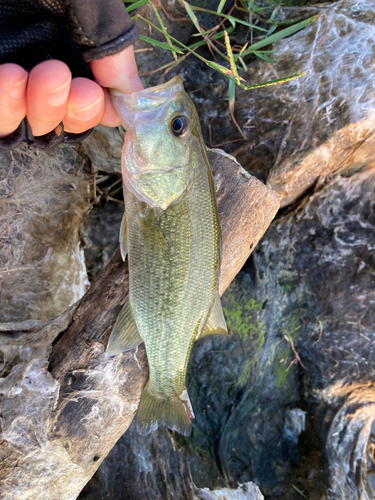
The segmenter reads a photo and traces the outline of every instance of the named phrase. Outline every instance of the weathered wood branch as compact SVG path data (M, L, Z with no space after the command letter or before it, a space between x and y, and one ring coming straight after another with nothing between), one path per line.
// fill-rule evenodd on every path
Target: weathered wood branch
M0 444L0 499L7 500L36 498L40 500L74 499L92 476L115 443L126 430L134 417L142 390L148 378L147 360L143 345L127 353L108 359L104 356L107 340L128 290L128 269L118 252L94 283L81 301L36 333L21 333L9 335L3 345L9 349L19 349L27 359L25 365L15 366L4 380L5 394L2 407L2 432ZM223 236L223 256L220 289L221 294L237 273L271 222L279 206L278 196L255 178L249 176L232 160L215 152L210 152L210 160L214 176Z

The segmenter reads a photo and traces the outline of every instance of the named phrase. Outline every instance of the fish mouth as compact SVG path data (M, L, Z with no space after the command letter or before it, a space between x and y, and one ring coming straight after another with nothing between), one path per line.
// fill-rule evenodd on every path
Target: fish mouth
M133 124L135 120L135 116L139 113L143 114L149 112L155 113L160 106L164 106L174 99L177 93L184 92L183 83L181 77L177 76L167 82L148 89L144 89L138 92L130 94L124 94L111 88L110 93L116 109L121 118L126 131L130 131L134 129Z

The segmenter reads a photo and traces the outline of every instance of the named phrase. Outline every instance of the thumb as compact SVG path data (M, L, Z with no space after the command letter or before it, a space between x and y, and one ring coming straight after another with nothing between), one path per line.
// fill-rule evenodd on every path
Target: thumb
M121 52L114 55L105 57L106 58L91 61L90 66L93 74L98 84L103 87L112 88L124 93L130 93L139 91L143 89L143 86L139 77L137 65L135 59L133 46L129 46Z

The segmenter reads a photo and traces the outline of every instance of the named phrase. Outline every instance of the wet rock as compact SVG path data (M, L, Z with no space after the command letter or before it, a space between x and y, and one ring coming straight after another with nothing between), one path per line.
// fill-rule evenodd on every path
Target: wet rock
M219 489L221 490L210 491L207 489L202 490L202 489L198 491L198 498L202 500L220 500L224 498L227 500L265 500L259 489L255 484L249 482L239 486L236 490L227 488Z
M119 203L109 202L104 206L100 205L94 207L83 222L80 232L84 247L85 256L85 260L88 276L91 281L100 273L109 262L119 244L119 233L122 217L124 213L124 205Z
M375 289L374 273L375 171L334 179L321 191L313 195L301 210L274 223L253 255L252 272L247 278L250 286L244 287L237 279L236 294L245 306L248 297L258 303L267 305L256 313L265 334L259 358L259 368L252 367L247 389L239 397L223 427L218 444L220 465L232 478L241 482L250 479L257 482L266 498L294 498L290 484L294 484L310 499L328 498L333 499L364 498L369 488L371 466L371 427L374 416L372 382L374 375L374 356L370 346L374 340L375 310L372 306ZM291 411L300 413L302 409L305 416L305 431L301 425L297 446L289 431ZM214 377L214 371L203 369L193 375L199 388L209 376ZM249 321L242 306L243 321L239 321L237 328L240 332ZM256 357L254 352L238 361L244 366ZM213 414L224 406L216 404L211 410ZM297 362L294 350L299 354L302 363ZM328 461L327 469L322 465Z
M98 170L110 173L116 173L121 174L121 154L124 137L124 133L120 133L119 128L111 128L98 125L89 136L80 144L83 154L87 155L93 166Z
M280 194L282 207L291 204L316 183L320 176L328 176L345 169L358 170L375 166L374 153L375 100L373 76L375 33L375 12L373 3L366 0L344 0L319 7L320 18L310 27L287 39L274 44L272 48L281 52L273 57L277 64L255 62L250 66L251 84L305 71L307 76L283 85L247 92L241 90L237 91L236 116L246 136L246 143L236 148L234 153L245 168L267 179L268 184ZM315 12L302 11L303 15L311 15Z
M94 179L84 159L70 146L60 146L51 151L47 150L42 152L28 149L24 145L14 152L0 152L0 316L0 323L32 321L45 321L53 316L62 312L85 293L88 283L82 247L80 243L79 228L84 218L90 210L90 185Z

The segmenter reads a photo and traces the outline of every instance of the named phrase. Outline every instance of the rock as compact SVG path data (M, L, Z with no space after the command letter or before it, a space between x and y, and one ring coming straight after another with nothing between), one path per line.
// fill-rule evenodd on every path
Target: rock
M111 128L98 125L92 132L80 145L84 154L88 156L95 168L104 172L121 174L121 154L124 138L124 134L121 134L118 128Z
M232 150L235 155L247 170L267 179L267 183L280 194L282 207L291 204L312 188L321 176L325 177L347 169L356 170L375 167L374 149L375 103L373 76L373 54L375 39L375 9L373 3L366 0L342 0L331 4L319 6L320 17L313 25L286 39L274 44L272 48L281 52L271 56L277 61L274 65L260 61L253 62L248 70L252 84L305 71L307 76L283 85L252 91L237 90L236 95L236 117L245 134L246 143ZM306 17L315 13L309 8L298 12Z
M203 407L209 405L205 417L197 416L197 424L204 430L212 427L211 449L219 448L220 468L236 481L256 480L266 498L294 498L290 485L294 484L311 500L328 497L337 500L366 498L366 491L372 491L372 444L374 356L370 346L374 340L375 310L372 306L375 289L374 274L375 229L374 206L375 171L369 171L346 177L338 177L312 196L300 210L275 222L253 254L251 273L243 275L230 289L242 308L242 315L235 314L233 297L228 324L243 337L249 324L255 324L265 337L259 354L245 351L236 362L227 346L217 346L213 360L197 369L199 361L205 354L197 352L193 360L191 378L201 394L198 398ZM219 354L222 349L226 354L228 367L239 364L245 370L249 362L252 370L246 372L248 382L243 394L239 393L227 418L221 416L225 402L233 401L233 396L222 394L224 388L218 389L219 398L213 398L212 388L223 380L224 355ZM292 437L289 430L291 411L298 413L304 412L305 424ZM303 364L295 362L290 339ZM214 368L221 365L220 376L216 378ZM254 304L264 304L258 308L254 323ZM238 371L233 369L232 381L238 377ZM295 436L299 434L297 448ZM212 379L208 390L208 378Z
M22 146L14 152L0 152L0 236L1 240L0 263L0 323L5 323L1 329L23 329L26 325L6 325L9 323L31 321L45 321L62 312L85 293L88 283L83 252L80 242L79 228L90 209L90 185L93 180L93 175L83 159L72 146L60 146L54 150L38 151Z
M224 498L227 500L265 500L259 489L255 484L249 482L239 486L236 490L225 488L218 490L211 491L204 489L199 490L197 494L199 499L204 500L220 500Z

